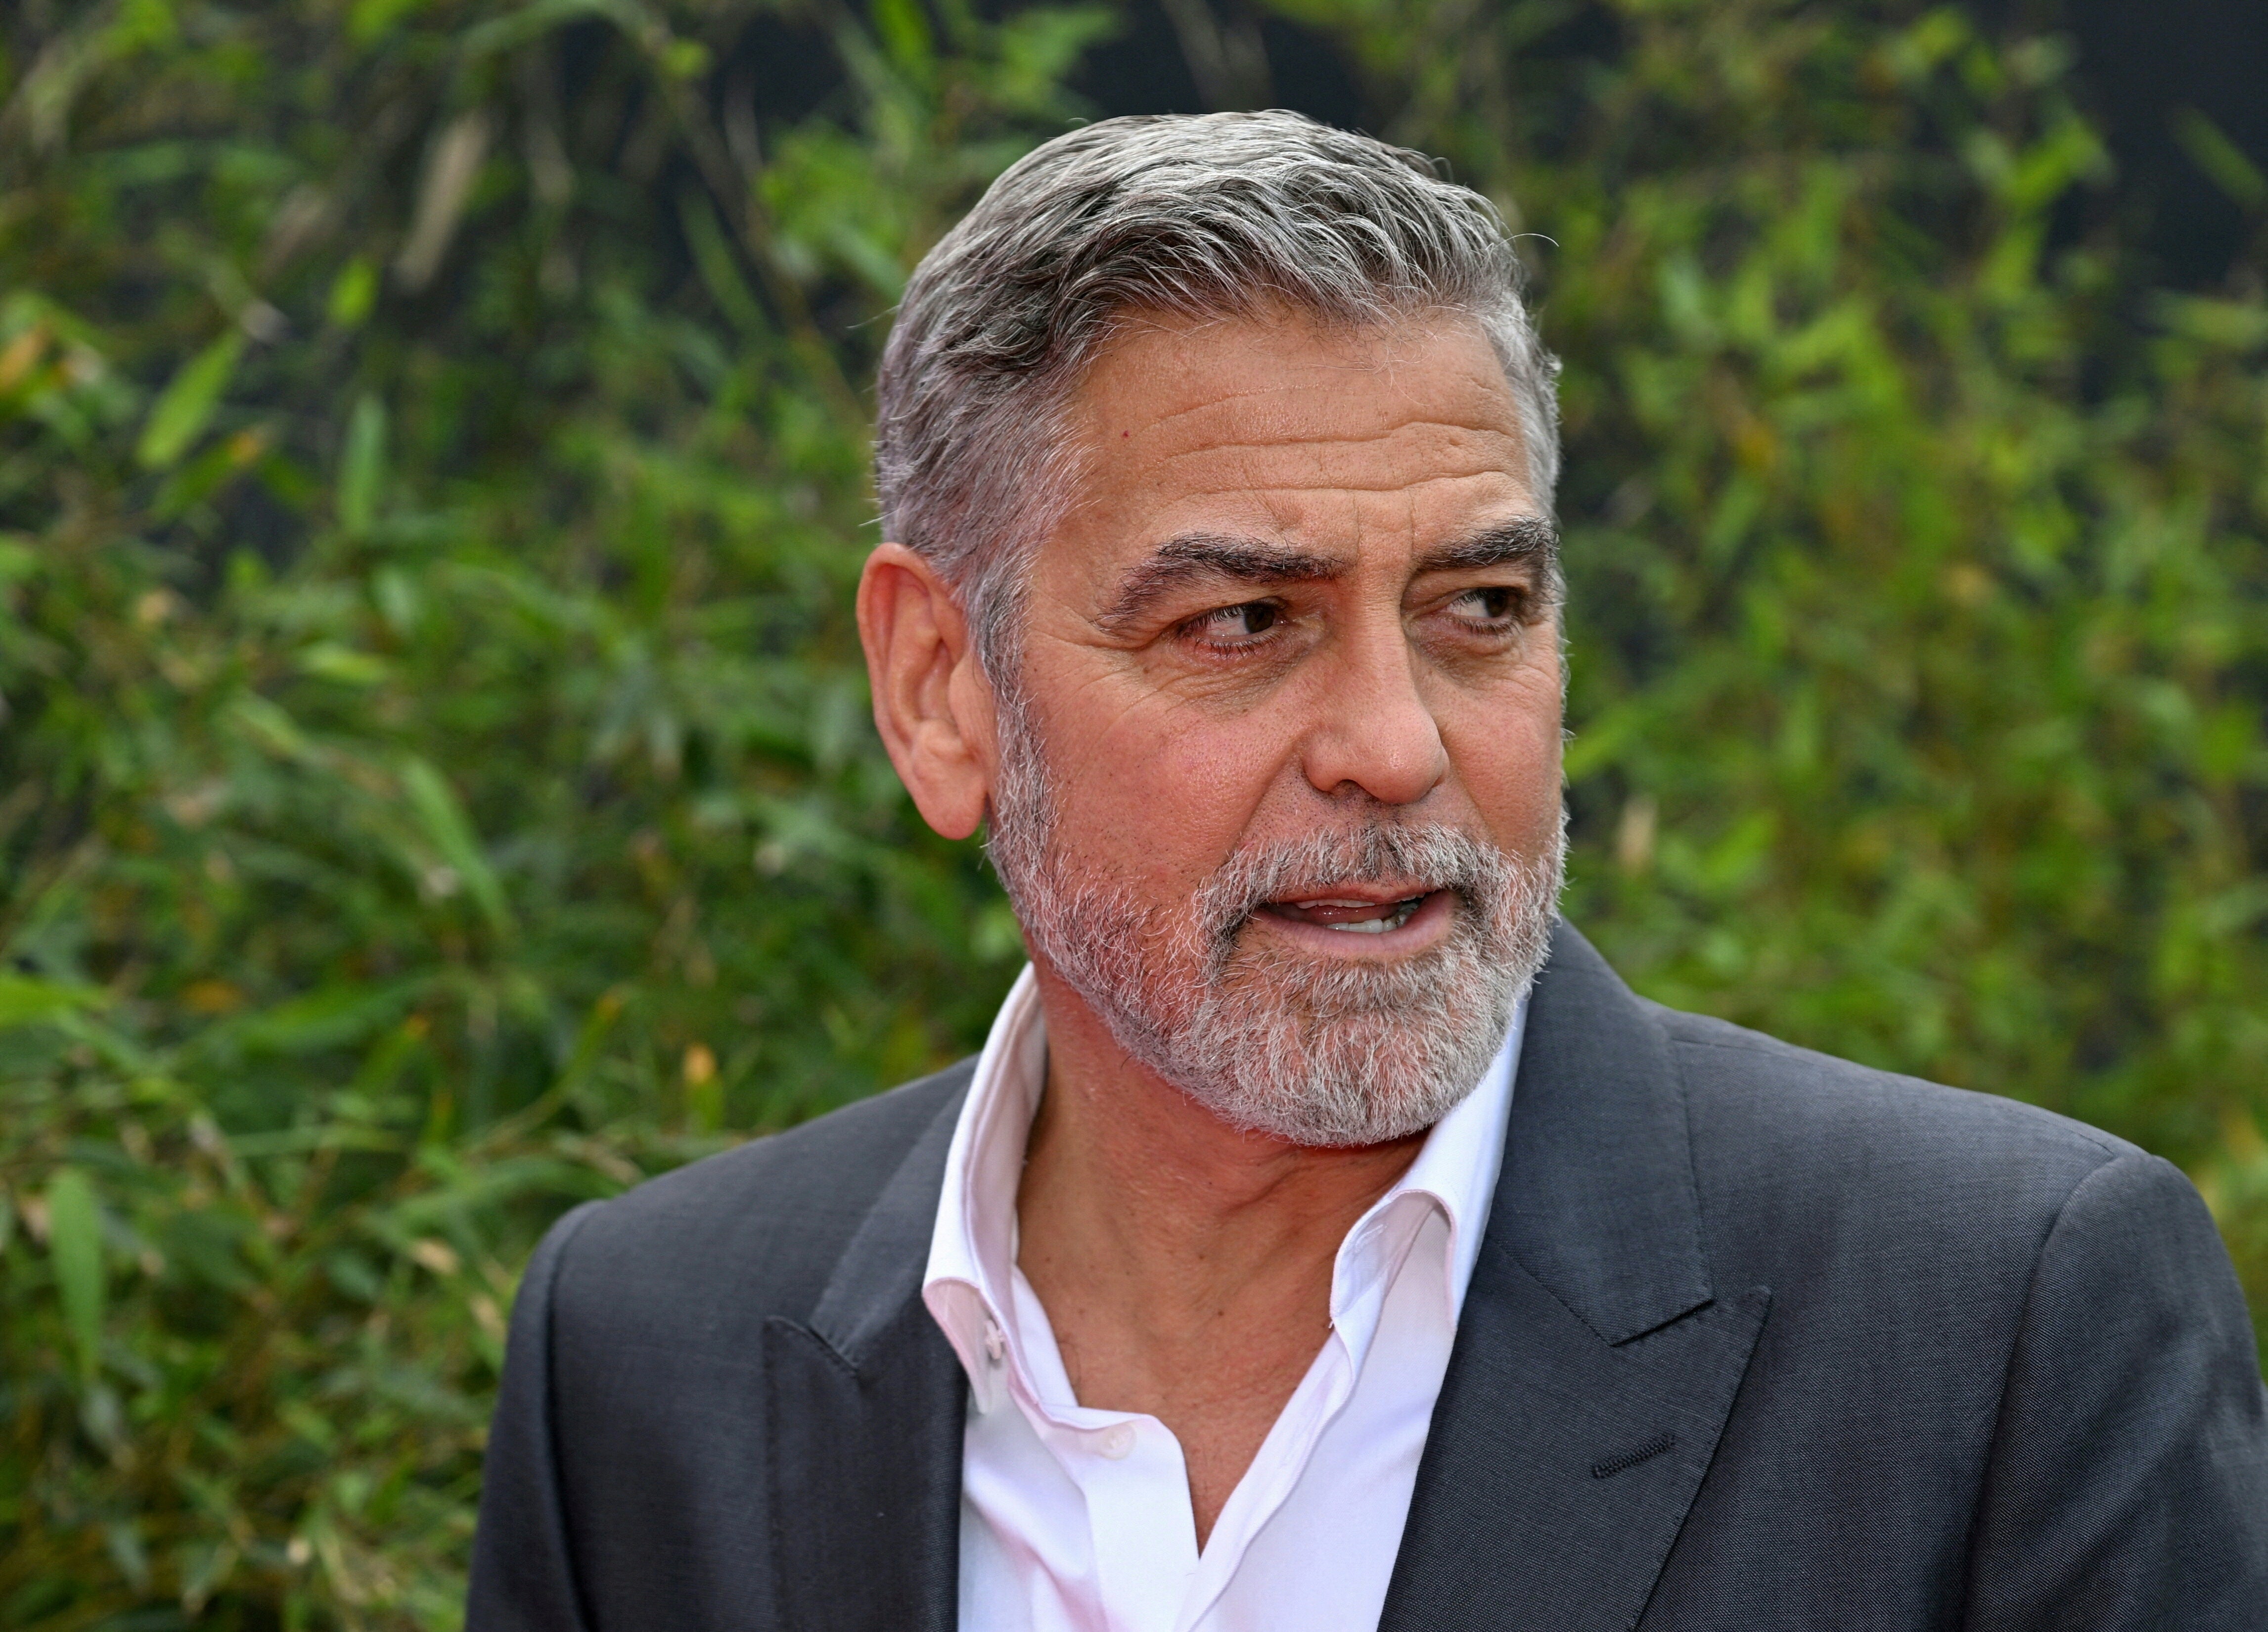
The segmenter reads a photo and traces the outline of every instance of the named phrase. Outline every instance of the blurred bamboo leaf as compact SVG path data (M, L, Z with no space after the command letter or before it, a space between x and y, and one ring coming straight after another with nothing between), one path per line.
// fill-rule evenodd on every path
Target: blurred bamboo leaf
M96 987L0 973L0 1030L48 1022L86 1008L100 1007L108 1001L108 994Z
M80 1170L66 1167L51 1178L46 1193L48 1244L58 1292L82 1385L92 1385L99 1363L105 1294L100 1209L91 1184Z
M326 314L331 322L344 329L358 327L370 314L375 306L379 282L376 266L365 256L356 256L349 260L333 282L326 306Z
M162 469L173 466L204 430L231 380L244 349L244 336L232 330L185 363L155 400L135 453L140 463L147 469Z
M493 928L504 933L512 927L512 915L498 879L479 846L460 804L438 771L428 762L414 756L404 758L400 773L411 806L443 863L432 876L434 893L446 897L461 885L477 904Z
M338 481L338 508L341 523L353 535L367 533L377 516L385 478L387 416L384 405L375 395L366 393L357 397L349 416Z
M2194 108L2183 108L2172 119L2176 137L2198 166L2235 203L2256 212L2268 207L2268 179L2243 151L2206 116Z

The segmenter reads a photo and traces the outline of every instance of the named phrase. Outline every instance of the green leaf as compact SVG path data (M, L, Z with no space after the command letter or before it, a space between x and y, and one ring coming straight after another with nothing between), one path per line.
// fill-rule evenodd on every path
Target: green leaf
M67 1327L75 1349L81 1382L91 1383L97 1370L105 1292L99 1207L89 1180L75 1168L59 1170L48 1187L48 1245Z
M38 569L39 558L33 545L20 535L0 535L0 588L4 588L11 583L30 578Z
M705 197L688 190L680 199L680 218L698 273L719 308L745 336L763 334L768 327L761 307L740 274L735 255Z
M381 985L350 984L322 988L254 1014L243 1015L213 1030L210 1046L225 1042L244 1050L298 1055L358 1042L394 1021L428 989L429 981L415 978Z
M934 58L934 41L928 20L917 0L874 0L872 11L874 25L893 60L903 70L920 74L930 69Z
M146 469L164 469L174 464L204 430L232 376L245 344L243 336L233 329L200 352L175 373L153 406L136 447L136 458Z
M340 521L351 534L365 533L375 521L384 484L387 419L385 405L375 396L366 393L357 399L350 417L340 467L337 505Z
M97 988L0 973L0 1030L51 1022L83 1009L99 1007L108 1002L107 994Z
M298 654L298 665L304 673L349 685L364 686L380 683L389 677L391 670L381 658L333 642L319 642Z
M2268 303L2169 295L2160 299L2156 314L2175 331L2211 344L2241 351L2268 343Z
M2268 178L2253 160L2213 122L2195 108L2182 108L2172 118L2176 137L2194 163L2234 202L2249 211L2268 208Z
M359 327L373 310L379 286L377 266L368 257L357 256L349 261L335 279L327 303L328 320L342 329Z
M511 927L511 913L500 885L453 791L438 770L423 757L409 757L401 766L401 784L426 838L482 912L492 927L501 931Z
M399 21L422 9L427 0L356 0L349 13L348 31L350 37L357 45L368 45L379 40Z

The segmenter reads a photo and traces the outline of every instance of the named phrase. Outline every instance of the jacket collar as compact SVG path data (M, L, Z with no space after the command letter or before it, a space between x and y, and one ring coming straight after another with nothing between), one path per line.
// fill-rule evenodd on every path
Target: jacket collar
M958 1076L854 1233L807 1323L775 1316L764 1326L763 1361L774 1595L782 1627L828 1632L949 1632L956 1618L961 1446L967 1392L960 1363L917 1296L950 1137L966 1093L969 1067L966 1061L946 1074Z
M1713 1294L1703 1248L1684 1097L1659 1025L1583 936L1563 921L1555 931L1550 959L1533 992L1506 1160L1491 1215L1490 1237L1604 1343L1618 1346L1707 1303Z
M962 1061L943 1074L961 1079L931 1119L850 1241L811 1317L810 1328L856 1369L894 1328L909 1301L918 1306L923 1272L935 1226L947 1155L974 1072L974 1061Z
M1704 1477L1770 1306L1768 1289L1713 1288L1704 1248L1683 1089L1659 1025L1577 932L1562 923L1533 992L1502 1178L1431 1426L1381 1624L1381 1632L1518 1627L1528 1632L1630 1628L1638 1621Z

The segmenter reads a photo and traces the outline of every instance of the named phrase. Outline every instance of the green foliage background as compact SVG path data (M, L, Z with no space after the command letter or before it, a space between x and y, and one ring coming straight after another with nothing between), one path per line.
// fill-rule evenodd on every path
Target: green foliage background
M978 855L923 831L873 739L847 607L868 528L865 382L905 270L993 173L1086 108L1071 88L1083 55L1127 22L1109 4L973 11L966 0L26 0L0 26L0 1624L30 1628L454 1626L504 1311L534 1236L569 1203L921 1071L974 1045L1020 952ZM2078 229L2106 175L2053 35L1985 39L1959 13L1878 0L1269 0L1348 67L1377 131L1442 154L1530 232L1547 335L1565 357L1577 917L1644 990L1865 1060L2070 1111L2169 1155L2199 1178L2262 1309L2268 1309L2268 310L2255 269L2213 295L2151 291L2115 236ZM2205 131L2198 152L2257 215L2268 183Z

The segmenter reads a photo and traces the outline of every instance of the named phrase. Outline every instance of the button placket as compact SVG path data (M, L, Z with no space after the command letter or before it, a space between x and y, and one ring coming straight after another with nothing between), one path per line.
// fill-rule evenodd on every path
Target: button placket
M1186 1467L1171 1432L1148 1418L1096 1422L1091 1416L1078 1445L1083 1455L1076 1477L1087 1500L1094 1535L1113 1538L1112 1545L1098 1547L1096 1562L1107 1599L1123 1612L1110 1621L1114 1632L1173 1632L1199 1563L1189 1502Z

